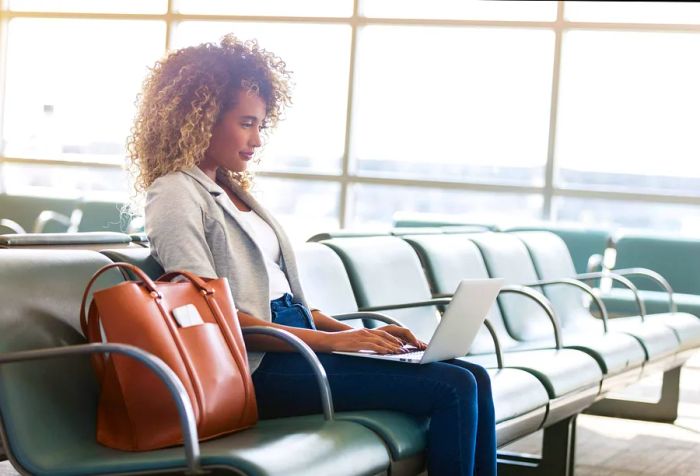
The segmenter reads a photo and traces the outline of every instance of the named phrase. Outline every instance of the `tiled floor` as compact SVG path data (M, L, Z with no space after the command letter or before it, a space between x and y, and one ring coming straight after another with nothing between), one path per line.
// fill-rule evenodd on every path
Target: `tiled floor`
M681 403L679 407L679 417L674 424L653 423L585 415L581 415L578 420L576 463L576 476L664 476L700 476L700 354L686 364L681 375ZM653 397L661 382L660 377L643 380L627 390L624 395ZM537 433L508 446L509 450L533 453L538 453L541 435ZM0 463L0 476L13 476L17 475L8 462Z
M578 417L575 476L626 476L639 475L700 476L700 354L687 363L681 372L681 402L679 406L679 417L674 424L654 423L586 415ZM661 376L648 378L627 389L624 396L655 398L661 383ZM541 432L523 439L509 446L508 450L538 454L540 450Z

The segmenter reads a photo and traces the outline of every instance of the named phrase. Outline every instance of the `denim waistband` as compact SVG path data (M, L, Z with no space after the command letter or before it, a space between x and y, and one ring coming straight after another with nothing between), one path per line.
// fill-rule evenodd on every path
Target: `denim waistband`
M271 301L270 304L272 311L276 311L280 309L292 307L294 304L292 294L286 293L280 297L276 299Z

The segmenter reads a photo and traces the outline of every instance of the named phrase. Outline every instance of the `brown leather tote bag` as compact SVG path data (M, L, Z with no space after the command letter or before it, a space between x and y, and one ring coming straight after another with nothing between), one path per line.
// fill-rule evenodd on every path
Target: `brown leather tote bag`
M205 440L253 426L257 420L257 407L244 344L227 278L205 279L184 271L167 273L154 282L137 267L127 263L113 263L98 270L87 285L81 306L81 326L89 342L108 342L134 345L162 359L181 380L191 400L196 419L199 438ZM176 406L164 383L141 363L122 355L95 355L92 361L101 386L97 416L97 441L106 446L122 450L136 451L149 450L182 444L183 438ZM90 289L97 277L110 268L127 269L141 281L129 281L95 292L86 319L85 308ZM171 282L177 277L185 278L177 282Z

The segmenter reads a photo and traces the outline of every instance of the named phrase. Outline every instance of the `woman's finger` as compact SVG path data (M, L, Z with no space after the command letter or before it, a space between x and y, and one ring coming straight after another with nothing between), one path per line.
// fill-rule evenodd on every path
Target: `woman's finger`
M403 340L383 330L379 329L376 329L372 330L373 334L378 336L384 339L397 345L401 346L405 343L404 342Z

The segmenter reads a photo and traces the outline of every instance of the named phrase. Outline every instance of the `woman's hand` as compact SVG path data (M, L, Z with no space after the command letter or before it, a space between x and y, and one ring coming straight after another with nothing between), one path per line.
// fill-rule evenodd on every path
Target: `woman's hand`
M381 354L389 354L400 353L404 344L403 340L380 328L378 329L353 329L336 332L330 332L326 334L325 339L327 347L325 351L329 352L336 351L351 351L369 350Z
M401 340L405 344L411 345L415 347L419 350L424 350L427 348L427 344L417 339L409 329L407 328L391 324L377 328Z

